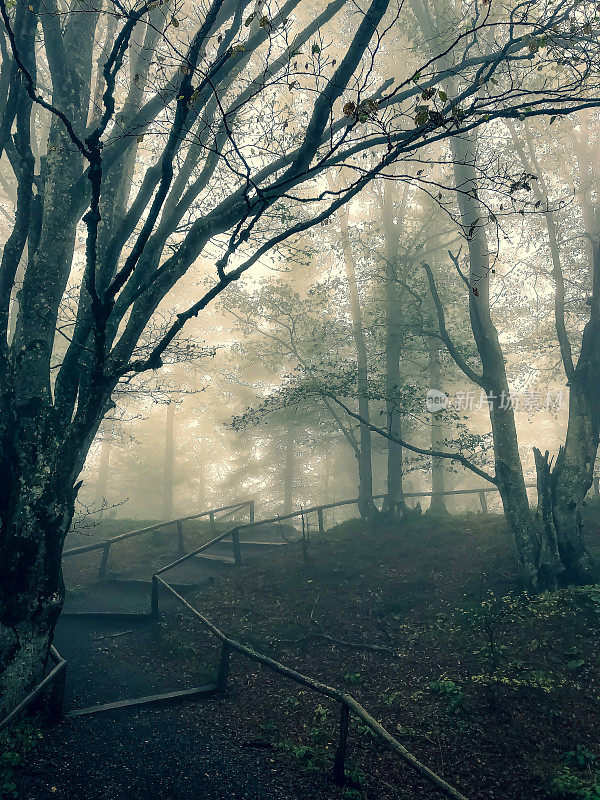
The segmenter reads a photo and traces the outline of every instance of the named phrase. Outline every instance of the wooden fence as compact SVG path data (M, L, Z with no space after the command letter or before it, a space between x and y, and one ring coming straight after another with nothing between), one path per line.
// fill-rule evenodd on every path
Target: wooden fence
M39 684L32 690L22 702L0 722L0 731L4 729L26 711L48 690L47 705L49 716L56 718L60 718L63 712L64 696L66 677L67 662L58 652L53 645L50 651L50 659L55 665Z
M254 501L250 500L213 509L199 513L157 523L149 526L124 533L103 541L68 549L63 551L63 558L68 558L81 554L98 550L102 551L97 577L99 581L104 580L111 548L116 543L164 528L175 524L177 535L177 551L180 556L185 554L185 544L183 522L208 517L212 529L215 533L217 522L221 522L238 511L247 508L250 523L254 521Z
M337 702L340 706L337 749L334 756L333 775L335 782L341 785L345 782L345 766L348 743L348 736L350 717L352 713L359 719L396 754L408 765L446 796L455 800L468 800L463 794L430 769L412 754L361 705L350 695L319 681L313 679L229 637L195 608L159 575L155 574L153 578L153 604L154 614L159 615L158 596L159 584L166 590L209 631L221 641L221 649L215 690L221 693L226 691L228 681L230 656L232 652L236 652L299 684L307 687L316 693Z
M320 533L324 533L324 512L329 509L358 504L358 499L354 498L307 508L299 511L255 522L255 508L254 499L213 509L199 513L157 523L149 526L124 533L103 541L68 549L63 552L63 558L68 558L76 555L94 551L102 551L97 577L99 581L104 580L111 548L116 543L173 525L176 527L178 560L163 569L168 569L188 557L196 555L229 535L233 535L233 554L237 565L241 563L236 534L232 534L231 530L221 534L191 553L186 553L183 522L208 517L212 529L216 534L216 524L247 507L248 511L249 523L238 525L237 530L265 524L271 524L306 515L316 513L318 518L318 528ZM478 494L482 512L487 514L488 508L486 494L490 492L498 492L498 488L494 486L480 488L449 490L439 493L446 496ZM433 493L429 491L403 493L405 498L431 497ZM374 495L375 500L385 499L385 494ZM536 484L527 484L527 488L536 488Z
M333 778L340 785L345 781L345 765L350 717L353 713L377 736L381 739L407 764L447 797L457 800L466 800L465 796L422 763L411 753L350 695L300 673L269 657L231 638L180 595L163 577L168 571L201 553L215 544L227 540L231 541L235 565L243 564L242 549L244 543L240 541L240 532L259 526L278 523L298 517L304 518L309 514L317 514L319 533L325 533L325 512L330 509L358 504L358 498L315 506L272 518L240 524L218 535L195 550L180 557L175 561L157 571L152 577L151 604L151 616L157 620L159 613L159 587L167 591L211 633L221 641L221 648L216 685L205 688L223 693L227 687L231 652L236 652L307 688L340 704L338 740L333 767ZM444 491L444 495L478 494L482 511L487 512L486 492L498 491L496 486L482 488ZM432 496L431 492L406 492L405 497L419 497ZM374 499L382 499L386 495L377 495ZM526 488L535 488L534 484Z

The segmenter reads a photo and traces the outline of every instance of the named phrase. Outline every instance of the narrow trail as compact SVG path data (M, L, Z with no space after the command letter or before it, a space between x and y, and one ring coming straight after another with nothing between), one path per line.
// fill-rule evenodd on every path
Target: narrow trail
M20 797L24 800L164 800L292 800L327 796L315 788L315 780L299 774L278 762L276 767L271 751L258 748L240 739L235 729L234 706L235 699L215 698L179 707L142 709L66 719L46 733L31 755L26 775L19 781ZM216 732L213 728L214 718L230 720Z
M90 715L68 717L69 712L89 706L191 688L206 680L205 676L184 675L173 655L156 645L161 625L149 617L151 575L120 579L115 569L107 581L91 583L67 595L66 609L57 626L54 644L69 664L64 706L67 716L47 731L33 753L19 786L23 800L47 800L58 797L67 800L165 800L233 800L292 800L299 797L322 797L314 791L314 781L276 763L271 752L239 738L235 723L235 690L226 697L216 696L186 703L118 709ZM234 568L230 562L198 558L186 562L172 571L172 581L184 592L195 589ZM267 560L282 542L281 530L259 529L253 538L273 545L265 548L248 543L244 548L244 563ZM137 656L126 664L118 657L124 640ZM214 548L214 557L229 559L232 544L225 542ZM161 598L161 611L170 609L170 597Z
M177 662L176 655L156 646L161 624L150 618L151 571L146 568L146 574L129 565L126 573L120 574L117 563L104 581L94 581L67 593L64 611L57 625L54 644L68 663L65 702L65 713L95 705L194 688L211 682L204 676L183 676ZM184 595L198 589L234 569L243 569L246 564L268 561L272 554L299 534L290 526L258 526L246 535L241 545L244 565L234 567L231 541L219 542L207 553L190 559L169 571L171 584ZM131 642L136 654L135 667L124 665L118 655L122 638ZM168 611L176 605L170 595L161 593L161 611Z
M101 619L66 617L60 620L56 629L55 644L68 663L65 703L65 712L87 706L188 687L181 678L175 664L164 663L157 655L153 646L156 624L147 618ZM113 650L118 638L131 641L133 634L137 644L140 640L146 644L145 657L137 660L135 669L113 657Z

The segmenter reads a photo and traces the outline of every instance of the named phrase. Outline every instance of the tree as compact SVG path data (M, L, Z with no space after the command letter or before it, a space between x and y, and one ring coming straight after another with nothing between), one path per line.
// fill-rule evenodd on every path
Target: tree
M174 470L176 449L175 440L175 419L176 403L171 400L166 406L165 431L164 481L163 488L163 519L172 519L174 514L173 509Z
M580 120L583 136L573 129L577 118L569 121L569 140L573 143L575 167L578 179L579 227L584 239L587 268L577 300L583 299L588 310L578 328L576 336L570 337L566 322L565 281L556 216L545 171L539 160L530 127L525 123L520 137L514 124L508 124L512 141L522 166L537 177L532 186L537 206L542 207L552 265L551 272L554 288L554 321L563 367L569 387L568 424L565 439L552 466L547 449L544 455L539 448L535 448L541 515L549 537L553 540L560 559L560 568L572 579L583 581L593 579L596 568L584 542L581 512L585 497L593 485L595 464L600 440L600 398L597 393L600 382L600 204L597 198L598 175L596 166L589 156L587 142L592 132L589 119ZM559 178L563 186L566 179L564 167L568 160L563 158ZM574 358L572 340L576 340L578 355Z
M569 360L570 351L564 325L564 309L558 308L556 314L558 336L567 373L571 380L570 404L577 408L570 416L566 447L561 449L551 476L548 457L535 450L538 475L539 518L534 518L529 505L504 357L497 330L490 311L490 279L493 274L486 225L487 212L480 199L480 182L477 174L479 157L476 132L450 137L453 167L461 225L467 239L469 258L469 272L465 280L469 294L469 313L471 328L481 364L481 372L472 369L458 354L445 329L445 320L432 272L427 268L431 287L438 311L440 330L453 357L468 378L484 390L488 398L495 456L495 472L493 480L499 488L507 520L515 539L519 563L526 585L535 589L555 585L559 577L579 581L592 580L596 570L583 542L578 506L592 484L593 464L597 448L600 404L596 395L592 396L590 379L596 385L598 356L584 357L581 371L577 375ZM418 0L413 6L423 34L429 42L440 30L424 12ZM592 352L599 327L594 315L592 294L592 315L586 330L587 348ZM514 191L527 187L539 177L528 171L514 186ZM581 453L584 437L592 440L593 458L588 451ZM448 82L449 91L456 92L457 82L453 79ZM537 41L532 48L533 53L547 42ZM557 302L560 306L560 280L555 269L558 285Z
M448 514L445 498L444 459L438 456L431 456L431 482L432 496L428 513L438 516L444 516ZM428 361L429 385L431 389L441 391L440 344L434 337L429 337L428 342ZM439 451L443 445L442 425L439 410L431 414L431 451Z
M266 111L268 93L293 70L291 59L345 4L333 2L287 42L291 26L287 16L299 3L289 1L274 18L244 18L245 4L214 0L203 20L188 22L189 45L182 58L165 35L180 24L159 2L146 3L128 11L119 5L104 14L83 3L61 17L51 3L38 18L38 4L16 3L10 16L3 2L1 9L12 57L2 63L8 97L2 121L0 147L9 157L17 184L15 225L3 252L1 277L3 324L1 410L2 470L8 477L2 488L2 531L0 546L0 716L42 673L63 596L60 559L86 454L120 379L157 368L182 326L237 277L221 259L216 283L195 305L173 319L140 351L137 345L164 296L188 270L210 239L232 228L235 241L258 198L262 214L304 177L330 121L331 106L347 87L388 4L375 0L357 26L341 61L316 97L304 130L285 144L284 155L251 170L232 133L243 115L256 118ZM66 349L55 335L65 290L72 275L80 219L86 228L85 265L74 322ZM46 154L36 163L30 132L34 104L50 117ZM103 108L90 107L94 42L102 17L105 24L105 54L97 54L103 66L98 75ZM26 244L27 256L13 338L8 340L11 292ZM51 98L38 88L40 54L46 60L52 83ZM130 74L124 100L115 117L123 66L127 58ZM141 145L153 132L157 135L149 154L157 160L146 168ZM239 181L236 163L226 169L235 154L249 172ZM269 199L262 188L251 203L249 193L271 179ZM38 21L43 29L43 52L35 53ZM320 81L320 60L314 51L314 83ZM188 213L197 218L181 233L177 230ZM212 180L231 191L220 197ZM262 67L258 57L274 52ZM227 254L238 248L239 242L230 241ZM181 153L183 159L176 175L174 166ZM172 253L160 263L166 246ZM166 136L157 132L166 123Z
M312 251L305 241L302 255L305 260L302 271L295 271L281 279L265 280L252 294L233 290L224 301L228 312L236 320L244 341L238 352L254 377L254 386L258 390L250 406L233 422L238 429L255 426L267 418L280 421L286 431L285 486L286 508L290 505L294 480L294 429L304 431L303 439L312 432L316 439L327 439L323 429L333 425L351 448L359 468L358 480L360 493L361 478L360 467L361 443L350 425L345 424L330 401L322 394L306 396L302 389L304 383L318 383L324 386L341 385L344 392L356 393L355 348L346 348L351 334L342 318L345 304L335 313L331 307L337 297L346 290L344 279L332 277L323 267L324 252ZM317 263L321 273L318 279L315 273Z
M356 353L358 402L359 415L365 422L360 422L360 441L358 454L359 474L359 510L362 517L368 519L373 517L377 510L373 498L372 451L369 408L368 367L367 347L355 269L348 230L348 209L346 208L340 219L340 242L347 280L352 324L352 334Z
M1 0L2 34L0 149L10 167L9 192L14 194L14 219L0 262L0 469L5 477L0 490L0 716L13 707L43 672L64 594L60 562L86 455L120 381L158 368L185 325L275 247L330 216L402 155L497 118L565 112L597 105L594 43L586 29L596 18L594 3L550 5L541 19L535 3L521 4L511 27L485 13L449 45L456 58L451 70L462 75L461 92L450 99L436 90L447 75L433 58L398 81L378 81L374 62L398 13L386 0L372 0L360 15L352 3L334 0L316 14L298 0L287 0L275 15L256 13L244 1L212 0L205 14L182 19L160 0L125 6L116 1L103 12L86 0L60 11L53 0L16 0L10 8ZM218 247L215 275L199 299L160 322L167 294ZM567 62L560 80L549 79L542 89L520 65L532 46L545 51L549 69L559 58ZM320 189L319 175L346 164L350 180L336 193ZM349 32L331 57L322 37L334 19ZM496 25L497 41L488 53L472 52L478 32ZM290 209L309 203L315 212L290 224ZM501 92L481 90L494 76L510 78ZM366 170L359 156L369 149L376 155ZM569 58L585 65L585 76L569 66ZM424 110L421 96L435 97L434 103ZM571 32L571 12L578 21Z
M384 268L385 305L386 399L387 427L396 439L402 439L402 419L396 400L401 380L399 364L402 346L402 290L398 285L397 276L400 232L407 201L408 186L406 187L398 212L398 219L394 220L394 200L396 193L393 182L387 181L384 185L384 193L381 205L384 234ZM387 471L387 494L384 506L390 513L394 514L405 509L403 486L403 453L401 445L391 441L388 446Z

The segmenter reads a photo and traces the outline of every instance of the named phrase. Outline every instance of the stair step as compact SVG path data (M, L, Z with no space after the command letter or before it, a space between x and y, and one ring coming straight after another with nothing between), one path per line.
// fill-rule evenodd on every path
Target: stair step
M283 547L287 545L287 542L280 542L258 541L244 541L240 540L240 546L247 546L270 547ZM233 542L229 539L226 539L221 542L229 545Z
M94 714L123 708L127 708L157 704L165 704L177 702L193 697L207 697L218 693L217 684L209 684L204 686L191 689L158 694L101 704L73 710L66 713L66 717L70 718Z
M228 565L235 565L235 561L233 557L223 556L205 553L201 553L193 558L204 560L208 560L213 562L217 562Z

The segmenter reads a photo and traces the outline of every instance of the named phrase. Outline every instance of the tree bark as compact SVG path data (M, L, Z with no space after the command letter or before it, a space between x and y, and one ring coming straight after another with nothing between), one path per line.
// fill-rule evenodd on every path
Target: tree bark
M22 203L13 233L20 235L19 224L27 224L27 263L23 278L13 337L6 337L9 298L14 295L14 276L26 244L13 236L12 265L3 258L1 271L2 299L0 361L0 645L0 719L13 709L43 676L55 626L65 598L60 555L73 514L78 475L107 404L86 396L87 410L85 424L80 428L63 418L52 405L50 371L55 342L57 314L72 267L77 219L67 187L82 174L82 158L55 117L51 120L47 154L42 160L38 189L26 214ZM71 120L75 131L84 130L89 92L93 35L98 15L94 10L72 16L62 27L50 8L43 16L46 53L52 71L52 102ZM33 159L31 143L20 118L21 111L27 113L26 129L30 130L31 104L23 90L17 113L17 137L23 168L30 169ZM35 82L35 53L32 42L19 41L21 56ZM38 21L35 4L24 6L34 38ZM20 74L14 79L24 87Z
M39 680L45 668L54 629L64 601L64 589L61 566L61 551L73 514L76 491L75 479L80 467L59 445L60 425L51 407L47 406L36 417L12 418L12 424L0 426L0 470L3 475L0 548L0 719L12 710Z
M593 484L600 425L600 320L597 308L585 328L582 341L582 348L570 387L569 396L568 426L564 445L560 448L551 476L553 508L553 517L561 560L565 570L565 579L570 582L586 583L594 582L597 576L597 567L585 544L581 511L586 496Z

